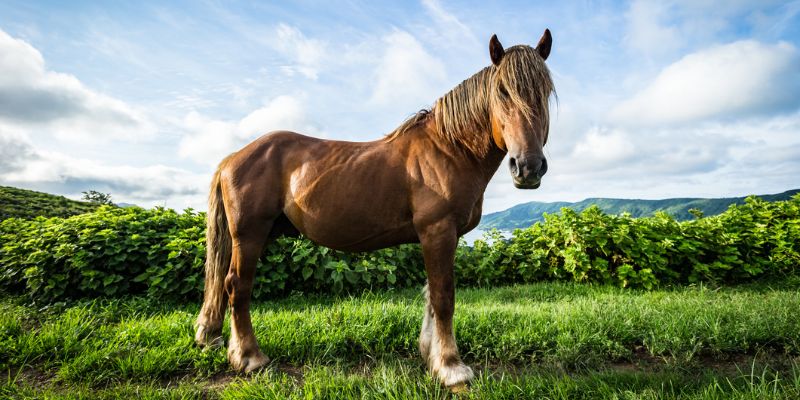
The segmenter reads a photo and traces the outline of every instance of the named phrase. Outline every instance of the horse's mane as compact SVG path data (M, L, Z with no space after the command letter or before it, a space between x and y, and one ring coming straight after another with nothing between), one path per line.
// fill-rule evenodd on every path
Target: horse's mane
M547 67L542 59L532 47L520 45L508 48L499 66L491 65L481 70L438 99L430 110L422 110L409 118L387 136L386 140L391 141L430 118L434 117L437 134L455 144L459 144L476 155L482 156L487 154L491 147L490 135L491 127L489 112L492 107L514 107L520 109L530 122L536 119L549 118L548 101L550 96L554 91L554 86ZM503 94L498 89L501 84L508 94Z

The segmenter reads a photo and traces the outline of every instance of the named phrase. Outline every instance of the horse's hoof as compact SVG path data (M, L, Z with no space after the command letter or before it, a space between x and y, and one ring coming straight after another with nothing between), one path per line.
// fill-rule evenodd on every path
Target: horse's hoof
M474 374L471 368L462 362L458 362L453 365L441 367L435 372L443 385L449 388L456 387L462 385L466 385L474 378Z
M270 360L260 352L251 356L245 356L237 357L229 355L229 361L234 370L247 374L260 370L269 364Z
M452 394L460 395L461 394L465 394L469 392L469 388L467 384L462 382L463 383L458 383L449 387L448 388Z

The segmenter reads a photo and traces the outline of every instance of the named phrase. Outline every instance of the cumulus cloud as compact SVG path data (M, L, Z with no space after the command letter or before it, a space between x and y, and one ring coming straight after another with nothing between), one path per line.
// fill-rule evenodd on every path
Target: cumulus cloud
M26 140L20 136L8 134L4 134L0 130L0 175L18 170L23 167L25 162L35 157L32 145Z
M262 107L253 111L239 121L218 120L206 117L196 112L189 113L184 120L184 125L187 133L181 140L179 146L179 155L203 164L216 165L225 156L257 137L270 131L279 130L289 130L319 135L319 129L309 120L299 99L285 95L276 97Z
M0 135L0 182L8 185L32 188L49 192L78 196L82 191L93 190L111 193L115 201L129 202L144 206L160 204L167 200L182 201L181 206L203 206L197 200L200 194L205 193L208 177L204 174L198 174L181 169L162 165L140 166L112 165L92 160L39 149L22 137L9 135Z
M779 0L762 0L757 2L744 0L723 1L672 0L668 1L646 0L633 0L625 14L627 25L623 43L636 57L643 56L649 61L660 62L670 60L684 50L719 42L721 36L740 36L743 31L750 31L750 35L757 37L769 32L769 36L786 29L800 8L796 3Z
M746 40L714 47L691 54L668 66L645 88L613 109L611 113L612 119L620 124L645 125L694 122L706 119L732 118L795 110L800 106L800 60L797 49L790 43L766 44L750 40Z
M551 164L553 173L593 179L603 179L626 180L644 176L661 179L671 176L685 176L710 172L731 160L730 149L734 146L750 142L745 137L724 135L718 131L719 127L699 129L668 128L660 129L655 128L628 130L617 127L594 126L590 128L575 144L570 153L555 155ZM731 129L730 124L724 129Z
M395 31L384 38L385 49L380 62L375 71L377 81L371 99L375 103L381 105L392 105L404 109L413 109L428 105L443 91L442 87L446 79L446 73L444 65L441 60L429 53L415 37L404 31Z
M323 42L317 39L312 39L307 37L298 29L282 23L277 26L275 33L276 35L275 42L271 43L275 48L295 64L283 66L283 71L289 75L293 75L295 71L312 80L316 80L318 76L318 72L325 55L325 46Z
M635 153L634 145L626 135L619 131L613 131L606 128L598 127L592 127L582 140L577 143L572 152L571 157L586 164L593 165L601 164L605 165L618 163L626 160L632 157Z
M59 138L123 138L132 139L139 138L152 132L148 122L141 113L119 100L86 88L75 76L47 70L42 53L22 40L13 38L0 29L0 121L5 124L44 127Z

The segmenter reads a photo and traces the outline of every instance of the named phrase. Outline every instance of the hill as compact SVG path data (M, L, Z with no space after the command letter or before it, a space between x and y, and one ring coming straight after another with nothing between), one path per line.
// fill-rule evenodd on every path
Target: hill
M0 220L14 217L28 219L34 218L38 216L53 217L66 217L81 214L92 211L98 208L100 204L72 200L61 196L12 187L0 186Z
M506 210L489 214L483 216L478 229L486 230L494 228L502 230L510 230L527 227L538 221L542 221L544 213L552 214L560 212L561 208L566 207L580 212L592 205L596 205L608 214L619 214L627 212L634 217L652 216L656 211L662 211L672 215L679 220L687 220L693 217L687 210L697 209L707 216L720 214L732 204L743 204L745 197L734 198L676 198L656 200L599 198L589 198L576 203L564 202L531 202L517 205ZM768 201L777 201L786 200L799 193L800 189L796 189L777 194L757 196Z

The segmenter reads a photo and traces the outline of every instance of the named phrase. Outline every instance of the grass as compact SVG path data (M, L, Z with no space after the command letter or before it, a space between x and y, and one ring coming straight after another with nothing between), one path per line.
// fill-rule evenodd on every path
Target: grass
M71 200L61 196L40 192L5 186L0 186L0 220L13 217L16 218L31 219L40 216L49 217L60 217L64 218L93 211L97 209L100 205L95 203Z
M426 374L415 347L422 314L422 297L417 289L340 298L297 296L253 305L253 321L261 348L273 361L269 369L244 378L229 371L223 348L204 352L193 345L193 324L198 304L167 304L141 299L89 301L69 305L57 304L41 308L23 304L20 298L3 298L0 307L0 397L25 398L243 398L441 398L449 395ZM719 288L693 287L648 292L579 284L549 283L490 289L464 289L457 292L456 332L462 355L478 374L469 396L476 398L518 398L522 396L553 398L800 398L800 279Z

